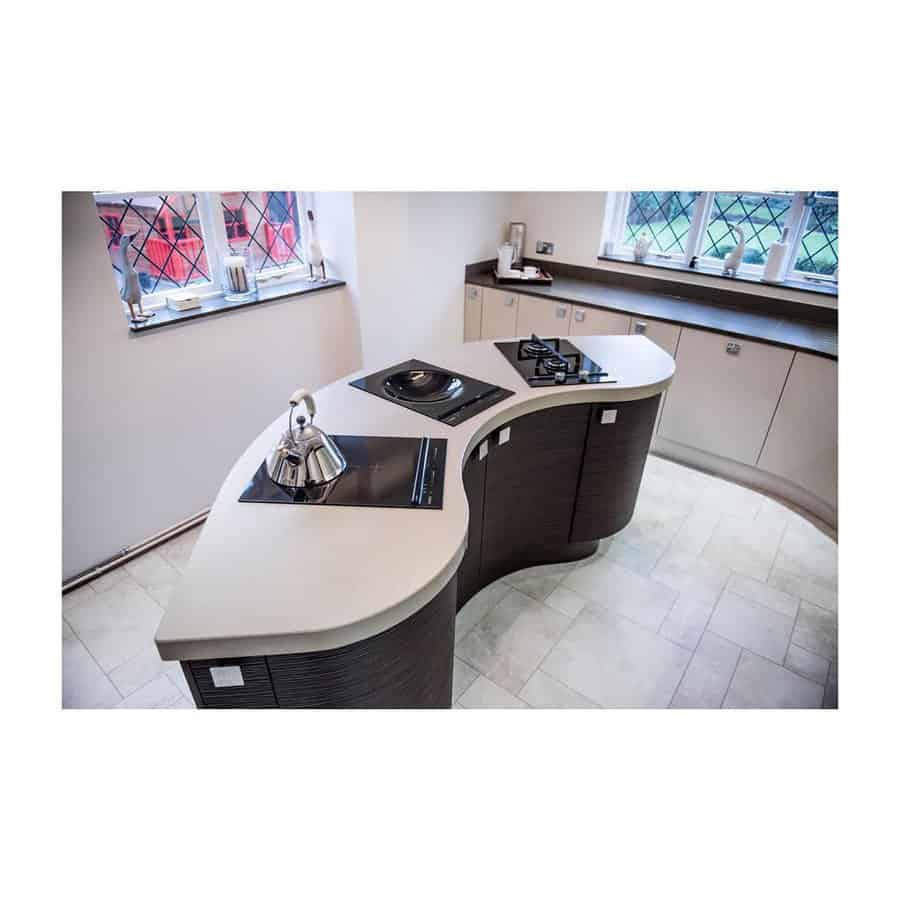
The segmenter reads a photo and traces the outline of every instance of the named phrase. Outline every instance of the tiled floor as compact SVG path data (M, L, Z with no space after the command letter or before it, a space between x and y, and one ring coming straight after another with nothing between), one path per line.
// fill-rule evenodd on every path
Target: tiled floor
M597 557L577 563L545 566L512 574L481 590L457 616L453 697L455 708L544 707L813 708L837 706L837 545L801 517L762 495L650 456L633 521ZM194 529L63 598L63 706L70 707L176 708L194 706L179 666L159 660L152 637L201 529Z

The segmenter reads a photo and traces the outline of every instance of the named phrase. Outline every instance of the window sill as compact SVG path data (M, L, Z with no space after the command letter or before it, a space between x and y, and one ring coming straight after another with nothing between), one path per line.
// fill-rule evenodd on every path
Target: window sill
M839 296L837 284L826 284L809 282L797 279L788 279L777 283L764 281L756 275L738 273L734 276L725 276L719 272L698 268L691 268L685 263L651 257L642 262L635 261L632 255L620 255L598 256L598 261L606 261L626 264L637 267L675 271L723 281L740 282L768 287L818 294L833 297Z
M312 293L345 285L344 281L335 279L314 282L303 280L286 283L277 282L261 286L245 299L227 301L222 293L200 298L201 308L182 311L176 311L164 306L155 309L153 318L141 323L128 323L129 330L134 336L187 322L287 298Z

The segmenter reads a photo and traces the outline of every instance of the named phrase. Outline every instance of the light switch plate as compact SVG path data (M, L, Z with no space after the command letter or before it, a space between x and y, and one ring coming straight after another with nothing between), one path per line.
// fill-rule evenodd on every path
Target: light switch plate
M536 241L536 254L543 255L553 255L555 247L554 243L546 241Z
M240 666L220 666L218 667L210 667L209 669L213 684L216 687L244 686L244 682Z
M612 424L616 422L617 413L617 409L610 409L601 411L601 424Z

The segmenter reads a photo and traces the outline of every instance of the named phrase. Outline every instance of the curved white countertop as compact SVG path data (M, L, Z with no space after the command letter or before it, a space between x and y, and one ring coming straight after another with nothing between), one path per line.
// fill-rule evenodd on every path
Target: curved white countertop
M499 426L529 412L566 404L636 400L662 392L675 372L675 360L644 336L576 336L569 339L619 380L614 384L530 388L490 341L461 344L427 356L426 361L515 391L512 396L453 428L348 385L365 371L354 373L315 392L317 425L328 433L443 438L448 439L443 510L394 509L238 503L239 496L285 427L283 414L253 441L231 470L219 492L180 586L157 631L156 642L161 658L185 660L275 654L330 649L370 637L408 618L438 594L453 576L467 547L468 507L462 481L462 467L475 443Z

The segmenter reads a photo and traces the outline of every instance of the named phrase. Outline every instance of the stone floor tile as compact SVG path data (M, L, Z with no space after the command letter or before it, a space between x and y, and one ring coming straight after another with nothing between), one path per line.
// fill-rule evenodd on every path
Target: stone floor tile
M730 570L693 554L671 549L659 561L650 574L653 580L658 581L683 594L689 594L698 601L705 601L710 607L714 604L730 576Z
M660 635L686 649L694 650L697 646L710 618L714 605L702 597L697 597L687 593L681 593L659 628Z
M87 597L64 613L66 619L87 649L101 667L108 672L121 665L151 645L163 611L142 588L129 579L93 597Z
M138 584L145 588L158 588L177 583L181 574L179 570L164 559L159 550L151 550L132 560L126 564L125 568Z
M165 708L185 699L182 693L172 682L169 678L164 675L159 676L117 704L119 708L142 709L154 709Z
M800 602L798 598L776 588L771 585L743 575L733 574L729 577L726 588L730 592L768 607L773 610L787 616L792 617L796 615Z
M452 698L455 703L460 696L477 678L479 674L478 671L459 658L454 655L453 666Z
M712 536L722 516L720 511L714 508L694 508L685 519L669 544L669 549L676 550L699 556Z
M462 708L473 709L527 708L527 704L517 697L483 676L479 676L457 701Z
M604 608L622 615L654 631L658 629L677 599L677 592L663 584L645 576L640 575L607 559L603 559L579 569L565 577L562 584L586 598L591 609Z
M95 597L96 593L89 583L70 591L62 595L62 607L63 611L70 609L87 597Z
M710 632L705 632L689 664L671 704L673 708L717 708L721 705L735 670L741 650L738 646Z
M806 650L795 644L790 644L785 661L785 667L796 673L825 686L830 665L830 661Z
M599 706L617 708L667 707L691 658L690 652L622 617L604 610L594 611L584 610L541 665L541 670Z
M569 709L574 708L596 708L596 705L542 671L538 669L531 677L519 693L520 698L524 700L530 706L536 708Z
M455 639L457 643L496 605L499 600L513 589L510 585L500 579L485 587L473 596L456 615Z
M702 553L703 558L740 574L746 575L765 583L767 579L777 552L781 536L779 531L759 531L752 519L737 518L731 515L723 515Z
M518 693L553 645L571 624L570 618L514 589L498 602L465 637L457 646L456 652L459 657L511 693Z
M724 708L821 708L824 691L823 687L745 649L741 656L723 704Z
M156 548L161 556L171 565L180 570L185 571L190 560L193 549L202 532L202 525L189 530L162 544Z
M554 590L544 601L546 605L571 618L575 618L585 606L588 600L563 584L559 584Z
M112 683L72 630L64 623L62 642L62 708L108 708L116 705L123 699Z
M802 602L797 617L792 642L806 650L828 659L834 659L837 653L837 620L834 614L813 604Z
M779 664L783 661L789 644L794 621L792 617L783 614L725 589L709 621L708 630Z

